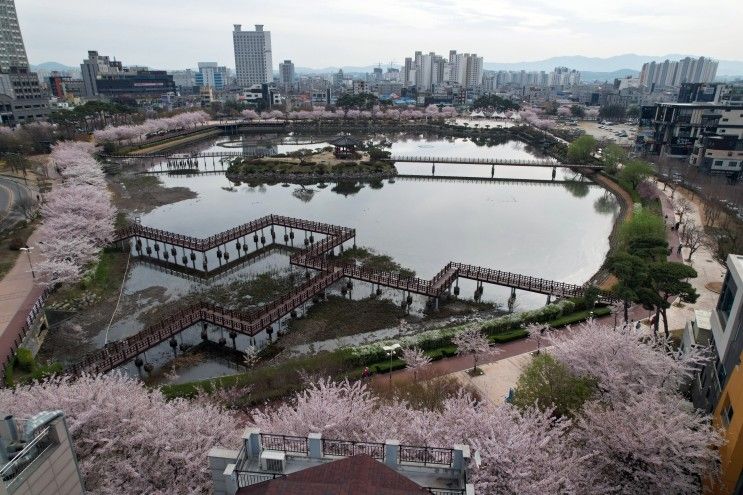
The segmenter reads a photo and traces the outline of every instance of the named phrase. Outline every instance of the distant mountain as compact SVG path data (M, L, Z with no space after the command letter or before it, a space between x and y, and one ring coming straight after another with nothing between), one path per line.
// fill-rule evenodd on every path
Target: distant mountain
M665 60L679 60L688 55L672 54L660 56L651 56L632 54L624 54L605 58L578 56L566 56L554 57L543 60L528 62L506 63L486 62L483 67L487 70L510 70L549 71L558 66L563 66L579 70L586 73L595 72L612 72L626 70L632 70L639 71L644 63L652 61L661 62ZM737 61L719 60L718 75L725 75L730 76L743 75L743 61Z
M45 62L35 65L31 64L30 68L33 70L31 71L48 73L54 71L70 73L71 72L79 72L80 70L79 66L75 67L67 66L63 64L55 62Z
M606 72L581 71L581 81L586 82L613 82L616 78L622 79L628 77L635 77L639 75L639 71L632 69L621 69L616 71Z

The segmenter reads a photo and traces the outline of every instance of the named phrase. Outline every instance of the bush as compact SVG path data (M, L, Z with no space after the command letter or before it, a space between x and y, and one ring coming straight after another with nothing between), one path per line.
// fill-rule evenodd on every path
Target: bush
M505 343L517 340L528 337L529 332L523 329L518 329L499 333L488 337L489 340L494 343Z
M24 371L29 373L33 371L35 363L33 354L32 354L31 350L24 348L19 348L16 354L15 360L18 368Z
M12 238L9 242L9 249L15 251L17 251L26 246L26 242L21 238L16 236Z

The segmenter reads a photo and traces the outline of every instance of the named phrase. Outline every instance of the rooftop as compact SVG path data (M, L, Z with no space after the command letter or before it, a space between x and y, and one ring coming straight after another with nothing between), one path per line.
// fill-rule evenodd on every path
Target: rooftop
M237 495L294 495L419 495L432 493L414 482L366 454L358 454L353 456L302 470L282 477L241 488L237 491Z

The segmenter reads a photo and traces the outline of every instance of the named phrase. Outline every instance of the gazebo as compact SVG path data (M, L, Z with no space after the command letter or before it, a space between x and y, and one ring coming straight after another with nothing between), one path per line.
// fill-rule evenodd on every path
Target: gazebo
M328 141L329 144L335 146L334 155L339 158L354 157L356 156L356 148L363 145L362 141L348 135L342 135Z

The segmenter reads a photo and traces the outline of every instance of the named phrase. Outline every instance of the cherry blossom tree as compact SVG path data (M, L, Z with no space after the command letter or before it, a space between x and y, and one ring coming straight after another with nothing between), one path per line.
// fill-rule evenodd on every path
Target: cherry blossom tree
M208 450L217 444L236 449L239 445L238 423L232 414L214 405L187 401L182 399L167 401L160 391L147 389L141 382L115 374L103 376L84 376L72 382L59 378L40 384L0 390L0 409L23 419L43 410L60 410L64 411L87 492L113 495L141 493L207 493L212 489L207 458Z
M457 354L473 354L473 373L477 372L477 365L480 355L496 355L500 353L500 349L491 346L489 341L481 332L478 328L474 327L461 332L452 338L452 342L457 348Z
M137 138L142 139L145 135L156 132L165 131L169 131L182 128L192 128L209 120L209 115L203 111L195 111L181 113L168 117L156 119L149 119L138 125L108 126L104 129L100 130L94 132L94 138L97 143L127 141L131 142Z
M572 115L571 108L567 106L560 106L557 110L557 115L563 117L568 117Z
M40 232L41 241L40 246L45 259L38 267L43 283L74 282L81 278L85 268L95 260L100 249L109 242L113 234L113 226L116 209L112 206L110 196L101 167L92 155L94 148L90 143L74 142L60 142L53 147L51 155L52 161L60 172L63 180L46 195L46 200L41 210L43 222Z
M407 369L409 369L413 372L415 381L417 381L417 373L431 363L431 358L425 355L424 351L416 347L404 348L402 354L402 359L405 364Z
M589 118L598 118L599 114L599 109L595 108L587 108L585 112L585 116Z
M257 112L251 109L246 109L241 112L241 114L245 119L252 120L260 118L260 117Z

